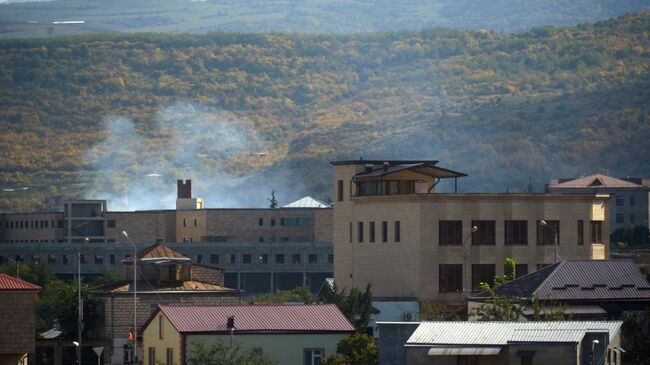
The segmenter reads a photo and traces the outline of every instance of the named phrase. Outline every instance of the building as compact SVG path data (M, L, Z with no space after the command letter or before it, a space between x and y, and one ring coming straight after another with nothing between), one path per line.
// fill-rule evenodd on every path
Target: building
M553 306L561 306L564 313L571 316L575 319L619 319L624 311L637 310L643 310L650 307L650 284L645 276L631 260L567 260L541 269L494 288L494 294L499 297L519 298L530 303L534 297L542 303L549 303ZM490 293L482 292L471 297L468 303L468 312L472 312L483 303L491 298ZM524 309L524 315L531 315L530 309Z
M379 354L379 365L402 365L406 363L406 349L404 345L420 324L420 322L377 322L377 327L380 334L377 342Z
M611 364L621 364L620 331L622 322L587 321L583 322L568 321L530 322L422 322L405 344L406 350L406 365L429 364L449 365L466 364L497 364L501 365L538 364L572 365Z
M176 210L160 210L123 212L107 210L108 202L101 200L84 200L65 202L62 212L0 214L0 255L22 262L47 262L60 276L71 277L75 274L75 259L78 249L82 254L82 273L99 275L109 270L121 270L121 261L129 256L132 247L120 236L122 231L128 232L129 239L142 249L154 243L162 243L201 264L218 265L226 270L225 285L243 290L248 294L271 292L280 289L291 289L301 285L309 285L315 293L326 277L331 277L333 273L332 222L332 209L312 198L305 198L276 209L205 209L203 199L192 197L191 180L179 181ZM90 237L90 245L81 245L85 237Z
M0 313L3 313L0 317L0 365L27 365L27 356L35 352L36 300L41 287L0 272Z
M650 210L649 200L650 192L650 179L640 178L617 178L602 174L595 174L586 177L557 179L552 181L547 185L546 190L550 193L573 194L608 194L612 196L609 203L609 209L610 233L622 228L632 228L636 226L643 226L650 228L649 222Z
M229 305L240 304L241 290L224 287L224 269L193 264L191 259L161 244L156 244L138 252L137 309L137 326L142 326L159 305L172 304L215 305ZM123 261L125 281L96 287L91 290L98 303L96 309L98 325L85 336L89 339L83 345L88 346L103 346L105 350L105 360L112 364L120 364L132 358L132 347L129 341L129 333L133 331L134 305L133 286L133 259ZM142 359L143 352L140 346L138 359Z
M239 343L244 351L257 351L271 359L287 365L317 365L322 357L335 354L338 341L353 333L355 329L334 304L324 305L263 305L241 306L178 306L162 305L152 314L144 325L143 334L143 345L145 349L144 364L187 364L187 360L193 351L195 341L202 341L207 347L221 340L224 344Z
M334 277L339 287L355 287L363 289L368 283L372 284L373 295L380 298L412 298L444 304L457 304L462 306L470 291L479 289L479 282L492 282L495 275L502 275L504 259L512 256L518 264L517 271L521 275L553 263L558 259L604 259L609 257L608 232L608 195L441 193L436 193L436 185L443 179L453 179L455 183L466 174L439 167L436 161L358 161L334 161L334 195ZM554 231L558 233L558 243L556 247Z

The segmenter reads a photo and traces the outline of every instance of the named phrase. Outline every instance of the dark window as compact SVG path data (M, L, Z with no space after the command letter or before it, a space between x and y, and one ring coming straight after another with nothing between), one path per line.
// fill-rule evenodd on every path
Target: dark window
M264 242L264 237L263 236L259 236L258 239L258 240L260 243Z
M258 224L259 226L263 226L263 218L259 218L258 220Z
M338 201L343 201L344 197L343 184L343 180L338 180L337 185Z
M219 255L217 254L211 254L210 257L210 263L213 264L218 264L219 262Z
M49 228L49 221L45 221L45 227L46 229Z
M64 221L62 220L58 220L57 223L57 228L64 228Z
M173 365L174 363L173 349L171 348L167 348L166 353L166 365Z
M112 254L109 256L110 264L116 264L116 255Z
M560 225L558 220L546 220L547 226L541 225L541 221L537 221L537 245L555 245L555 231L558 236L558 246L559 244Z
M163 316L161 315L159 315L159 319L158 323L159 329L159 339L164 339L164 323Z
M388 226L386 221L383 221L382 224L382 242L387 242L388 234L388 230L387 226Z
M505 245L528 245L527 221L523 220L506 220L504 224L505 230Z
M598 221L592 221L590 222L591 228L591 243L602 243L602 222Z
M624 218L624 214L622 213L617 213L616 216L616 223L619 224L623 224L625 220Z
M488 283L491 287L494 285L495 265L491 264L472 264L472 290L480 290L480 283L484 282Z
M236 262L236 254L231 254L230 257L230 262L231 264L235 264Z
M197 221L196 217L193 221L194 225L194 227L197 227Z
M635 205L635 198L634 196L630 196L630 205L633 206Z
M624 198L622 197L616 197L616 206L624 206Z
M186 219L183 219L183 227L186 227Z
M401 232L400 221L395 221L394 224L394 241L396 242L400 242L401 238Z
M262 254L262 256L260 258L262 263L264 264L268 264L268 254Z
M479 365L479 357L475 355L458 355L457 358L457 364L455 365Z
M629 219L630 223L633 224L635 223L635 214L633 213L631 213Z
M292 257L292 262L293 264L297 264L301 263L301 255L299 254L293 254Z
M271 219L271 226L275 226L275 219Z
M458 292L462 291L462 264L440 264L439 267L439 292L443 293L452 292Z
M48 264L51 265L55 265L56 263L56 256L52 254L48 255Z
M318 258L317 254L309 254L308 257L308 263L311 264L317 264L318 260Z
M285 255L283 254L276 254L275 257L275 263L278 264L284 264L285 262Z
M242 263L246 264L250 264L251 262L251 255L249 254L243 254L242 259Z
M97 264L103 264L103 256L101 255L95 255L94 259L94 263Z
M357 238L360 243L364 241L363 232L364 231L363 226L363 222L358 222Z
M375 242L375 222L373 221L374 222L369 222L369 242Z
M155 353L156 348L154 347L149 347L148 356L149 354L149 362L148 360L149 365L156 365L156 357Z
M79 257L79 261L83 264L87 263L86 262L86 258L85 255L81 254Z
M349 241L351 244L353 239L352 236L353 236L352 229L352 222L350 222L349 225Z
M290 237L280 237L280 242L290 242Z
M531 354L523 354L521 357L521 365L533 365L533 355Z
M328 254L327 256L327 260L328 264L333 264L334 262L334 255L332 254Z
M584 245L584 221L582 220L578 220L577 223L577 236L578 240L577 244L580 245Z
M324 356L324 349L304 349L304 360L303 365L319 365L321 362L321 360Z
M197 262L199 264L203 263L202 262L202 258L203 256L204 255L201 254L197 255L196 263Z
M107 227L110 228L115 228L116 226L116 221L114 220L108 220L107 223Z
M439 245L462 245L462 221L458 220L440 220L439 223Z
M68 265L69 263L69 259L68 255L63 255L62 258L62 264L64 265Z
M472 233L472 245L495 245L495 221L491 220L472 220L472 226L477 226L477 231Z
M310 224L310 219L308 218L281 218L280 223L281 226L309 226Z
M517 278L527 274L528 273L528 269L527 264L516 264L515 273L515 277Z

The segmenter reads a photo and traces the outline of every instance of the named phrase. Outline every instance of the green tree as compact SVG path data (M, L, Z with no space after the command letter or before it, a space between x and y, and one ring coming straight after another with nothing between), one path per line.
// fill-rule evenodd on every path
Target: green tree
M320 362L324 365L374 365L378 364L378 347L373 337L362 333L356 333L341 340L337 345L337 354L325 359Z
M495 286L498 286L513 280L516 278L516 261L512 258L506 258L504 264L504 276L494 276L494 282Z
M202 341L199 340L192 343L192 350L189 359L189 365L273 365L278 363L270 359L262 354L251 349L247 350L243 349L239 343L235 341L232 346L228 346L221 340L219 340L209 347Z
M367 327L374 309L372 306L372 299L371 286L369 283L364 292L356 288L352 288L347 296L344 289L339 290L335 283L332 285L324 284L318 295L318 302L335 304L354 326L359 331L364 331Z
M42 329L51 328L56 323L61 331L64 338L69 339L77 338L78 320L78 287L76 282L69 283L59 280L54 280L49 282L43 287L41 299L37 307L40 325ZM83 327L85 332L92 330L96 324L97 318L96 307L98 303L90 292L90 287L86 284L82 283L81 288L81 295L83 303L84 320Z
M248 300L249 304L282 304L288 302L301 302L307 304L311 304L313 301L312 295L308 286L301 286L291 290L277 290L276 292L257 295L252 297Z
M271 198L267 200L270 202L269 208L277 208L278 204L278 202L276 198L276 194L275 190L272 190L271 194Z
M650 308L643 311L624 312L623 319L621 345L626 351L623 355L623 359L624 363L650 365Z

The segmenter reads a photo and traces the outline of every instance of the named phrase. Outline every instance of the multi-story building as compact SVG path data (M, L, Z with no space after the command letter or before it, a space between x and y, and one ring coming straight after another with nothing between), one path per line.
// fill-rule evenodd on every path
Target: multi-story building
M480 282L492 282L495 275L502 275L505 258L516 259L518 276L561 259L602 259L608 257L608 195L437 193L436 186L441 179L450 178L456 180L466 174L439 167L436 161L333 161L334 175L334 277L338 286L363 288L370 283L375 297L410 298L445 304L462 304L470 291L479 289Z
M596 174L584 177L551 180L545 189L550 193L573 194L608 194L612 196L609 203L609 209L610 233L621 228L632 228L638 226L644 226L650 228L650 203L650 179L640 178L618 178L600 174Z
M20 262L41 262L49 264L59 275L70 276L74 275L77 250L82 253L82 273L99 274L111 269L119 271L122 260L129 257L131 247L120 234L127 231L129 239L141 248L157 243L163 243L193 259L195 263L217 265L226 270L226 286L242 289L248 294L293 288L298 285L310 285L316 292L325 278L332 276L333 251L332 246L332 209L310 198L306 198L282 208L224 209L205 209L202 198L192 198L191 181L178 181L177 207L173 210L128 211L109 211L107 200L84 200L65 202L62 212L0 214L0 263L3 255ZM85 237L90 238L90 244L82 244Z

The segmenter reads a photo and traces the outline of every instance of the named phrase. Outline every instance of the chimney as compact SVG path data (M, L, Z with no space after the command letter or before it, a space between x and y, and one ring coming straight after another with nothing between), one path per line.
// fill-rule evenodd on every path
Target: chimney
M227 329L232 330L235 328L235 317L233 316L229 316L227 320Z
M183 182L183 180L177 180L177 198L180 199L191 199L192 196L191 181L192 180L188 179Z

